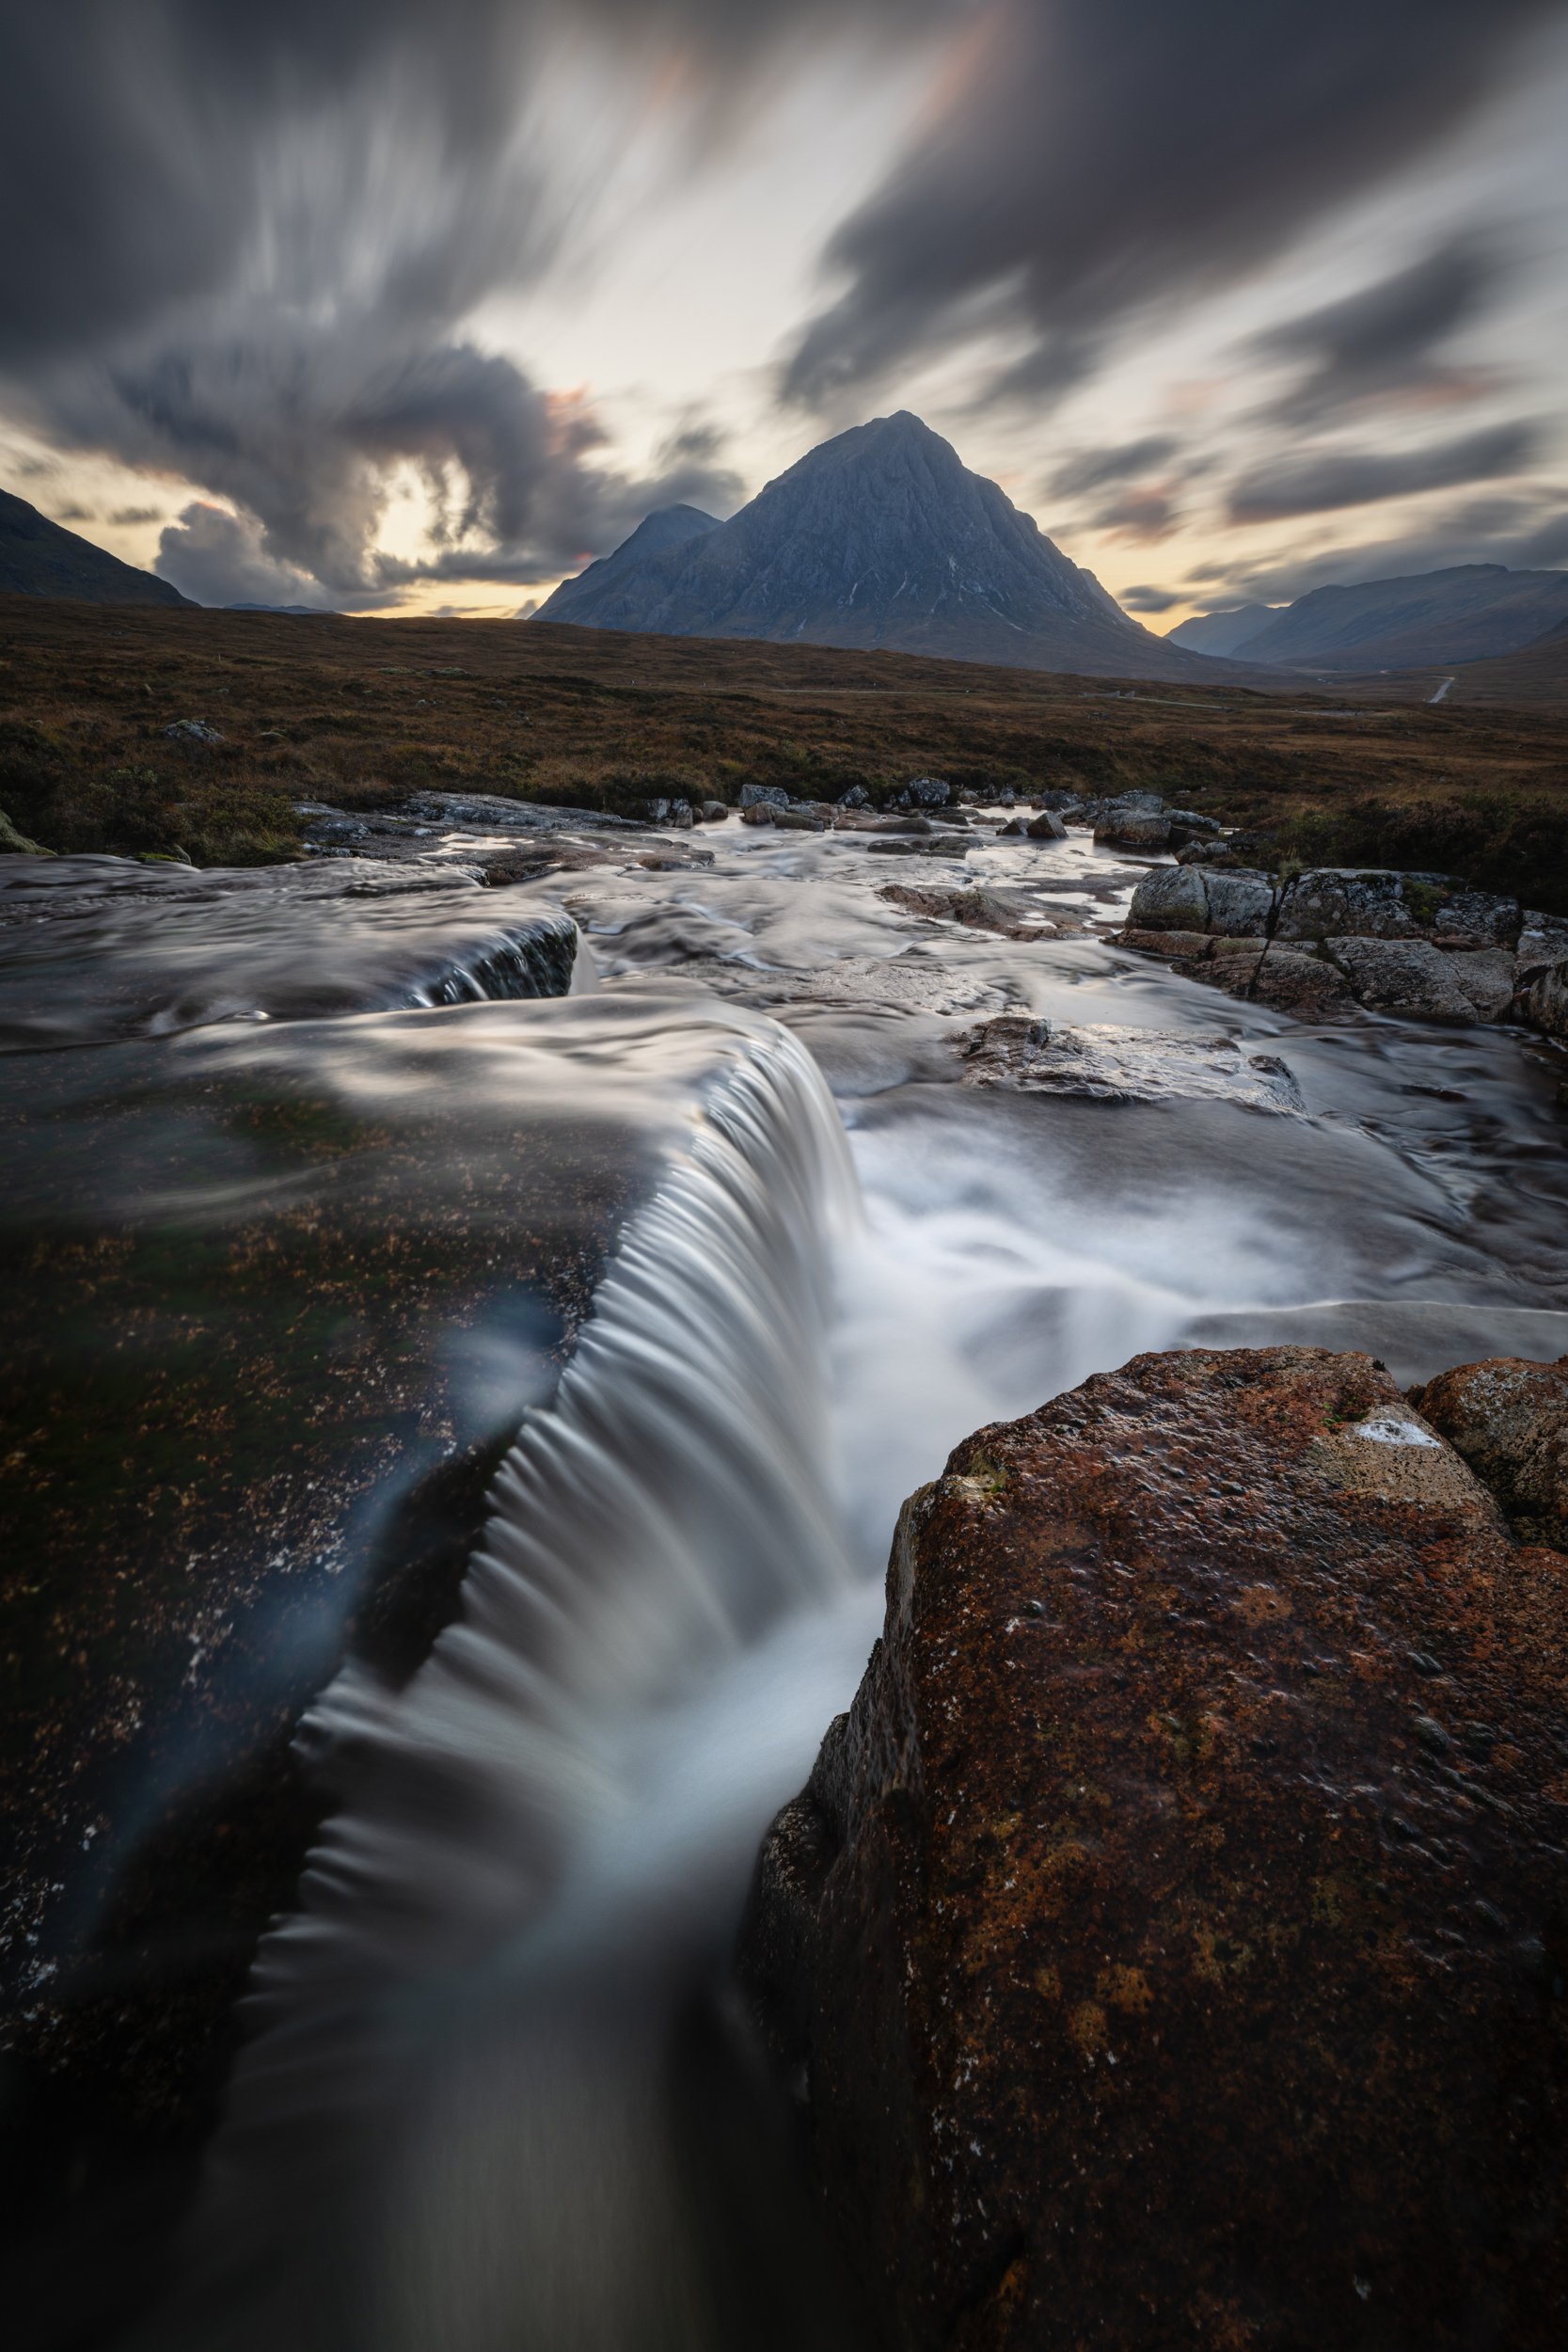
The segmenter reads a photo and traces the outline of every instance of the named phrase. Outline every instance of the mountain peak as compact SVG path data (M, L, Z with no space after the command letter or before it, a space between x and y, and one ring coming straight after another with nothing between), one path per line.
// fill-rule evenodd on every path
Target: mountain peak
M1203 658L1164 644L1127 615L1091 576L1072 564L993 483L968 469L951 445L911 411L901 410L850 428L808 452L728 521L682 545L644 556L635 538L552 596L538 617L652 633L738 637L895 649L1006 665L1121 675L1212 676Z

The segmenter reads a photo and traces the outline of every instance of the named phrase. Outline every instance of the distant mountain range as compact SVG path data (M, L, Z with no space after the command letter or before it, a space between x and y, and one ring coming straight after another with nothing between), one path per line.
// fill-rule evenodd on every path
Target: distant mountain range
M168 583L117 558L87 540L50 520L21 498L0 490L0 593L72 599L101 603L182 607L189 601Z
M1349 672L1415 668L1441 662L1463 663L1514 653L1568 618L1568 571L1517 571L1497 564L1478 564L1312 591L1284 609L1254 605L1196 617L1172 631L1167 641L1210 657L1222 654L1252 663Z
M965 469L953 448L911 413L902 412L850 430L812 451L725 523L684 506L656 512L615 551L558 588L537 618L634 632L768 640L905 651L1022 668L1212 683L1212 660L1148 632L1119 607L1091 574L1072 564L995 484Z
M1243 606L1194 616L1169 632L1166 641L1212 657L1229 658L1286 608L1253 603Z

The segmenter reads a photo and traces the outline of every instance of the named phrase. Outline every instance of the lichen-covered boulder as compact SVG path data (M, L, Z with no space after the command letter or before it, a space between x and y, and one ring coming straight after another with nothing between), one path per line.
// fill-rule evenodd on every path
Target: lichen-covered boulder
M1462 886L1454 888L1433 914L1432 934L1440 944L1451 942L1512 949L1520 935L1522 917L1518 900Z
M1296 875L1283 889L1277 927L1281 940L1320 940L1337 936L1418 938L1424 926L1405 901L1402 885L1406 878L1396 872L1377 870L1315 869Z
M1516 947L1519 968L1522 976L1558 963L1568 962L1568 917L1555 916L1533 911L1523 914Z
M1517 1532L1527 1539L1568 1549L1568 1359L1551 1364L1513 1358L1491 1359L1453 1369L1411 1393L1414 1402L1495 1493Z
M864 2310L867 2339L908 2352L1554 2352L1568 2336L1568 1916L1561 1858L1568 1836L1568 1560L1515 1545L1491 1496L1369 1357L1284 1349L1143 1357L1016 1422L979 1431L904 1509L889 1570L887 1625L850 1712L833 1724L808 1786L769 1832L741 1945L743 1982L801 2111L816 2181Z
M1275 930L1279 939L1327 939L1350 935L1391 940L1434 938L1477 945L1513 945L1519 935L1521 916L1517 902L1475 890L1452 877L1383 869L1319 868L1298 874L1284 887Z
M1266 876L1254 870L1199 870L1208 914L1207 929L1213 934L1233 937L1248 937L1267 934L1273 917L1275 895Z
M1130 929L1148 930L1184 930L1226 936L1266 936L1275 909L1275 892L1267 878L1259 872L1178 865L1154 868L1142 878L1133 896L1128 919Z
M1458 1024L1471 1024L1482 1017L1468 993L1459 983L1453 967L1463 960L1444 953L1428 940L1356 936L1333 938L1325 943L1327 953L1345 977L1357 1001L1368 1009L1413 1018Z

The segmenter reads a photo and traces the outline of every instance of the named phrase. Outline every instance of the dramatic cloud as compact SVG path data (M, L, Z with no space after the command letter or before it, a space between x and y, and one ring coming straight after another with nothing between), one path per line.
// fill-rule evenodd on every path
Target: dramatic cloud
M239 516L203 502L193 502L161 533L158 572L196 603L223 606L232 604L301 605L328 610L331 603L309 574L267 555L260 525L250 516Z
M1517 421L1416 451L1381 453L1332 451L1260 469L1231 486L1228 510L1233 523L1249 523L1343 508L1518 473L1529 464L1539 441L1535 426Z
M1163 489L1152 486L1131 488L1094 516L1094 527L1131 539L1152 541L1165 537L1174 529L1178 511L1170 496Z
M1164 590L1155 585L1140 584L1122 591L1117 600L1125 610L1136 613L1160 614L1190 600L1180 593Z
M1112 483L1125 481L1167 462L1177 452L1180 443L1168 436L1150 436L1129 443L1078 452L1058 465L1045 485L1047 495L1067 498L1087 493Z
M1518 34L1557 11L1550 0L991 0L918 140L888 182L836 232L825 259L845 291L801 337L785 373L785 395L810 403L880 376L965 327L1022 329L1030 348L996 385L1017 392L1055 389L1080 373L1106 329L1133 309L1222 281L1271 253L1319 215L1379 180L1463 119L1485 93Z
M255 545L187 516L173 532L163 561L228 592L254 585L257 564L316 580L337 602L421 570L374 557L398 469L420 475L436 516L436 571L474 577L458 556L467 547L509 577L536 580L613 543L634 486L596 460L602 437L588 414L562 415L520 364L481 347L464 324L487 296L526 286L558 257L593 173L569 160L547 97L549 69L572 45L600 40L610 77L599 129L617 102L630 121L657 87L700 141L722 93L735 94L776 45L812 26L911 27L927 20L942 0L762 0L742 12L705 0L271 0L262 9L213 0L78 0L69 34L34 0L0 0L0 205L11 225L0 284L0 375L8 409L43 440L185 478L256 519ZM722 503L736 485L692 430L646 495Z
M1434 355L1454 331L1481 311L1503 269L1497 253L1472 239L1449 241L1418 262L1374 285L1253 338L1249 349L1259 359L1308 362L1307 373L1273 411L1285 421L1307 421L1370 398L1397 394L1451 395L1470 389L1466 380L1436 365Z

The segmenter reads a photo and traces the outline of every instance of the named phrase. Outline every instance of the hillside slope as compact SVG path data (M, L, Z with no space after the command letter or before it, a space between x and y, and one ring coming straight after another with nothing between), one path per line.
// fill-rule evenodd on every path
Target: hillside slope
M183 607L189 602L177 590L153 575L124 563L81 536L50 520L22 499L0 489L0 593L64 598L101 603Z

